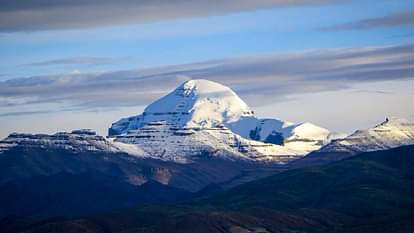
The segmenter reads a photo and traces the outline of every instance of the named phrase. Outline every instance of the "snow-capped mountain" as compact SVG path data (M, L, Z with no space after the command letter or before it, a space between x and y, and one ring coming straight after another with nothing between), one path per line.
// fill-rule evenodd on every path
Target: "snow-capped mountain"
M414 144L414 123L404 119L392 117L393 118L388 118L383 122L372 128L364 130L358 130L349 136L342 139L338 139L334 140L322 148L317 152L344 152L354 154L365 152L390 149L401 146Z
M108 133L115 141L138 145L151 157L158 157L163 159L186 163L196 156L207 152L211 155L233 159L243 159L257 161L267 161L284 163L304 155L313 150L318 149L326 142L329 134L327 130L308 123L295 124L274 119L258 119L253 112L230 88L208 80L188 80L170 93L151 104L140 115L122 119L112 124Z
M214 82L206 80L189 80L181 85L170 93L151 104L145 108L144 112L140 115L122 119L112 125L109 131L109 136L125 133L129 130L139 129L149 123L162 121L169 125L181 128L198 128L196 129L218 127L228 123L237 121L242 117L253 116L253 112L230 88Z

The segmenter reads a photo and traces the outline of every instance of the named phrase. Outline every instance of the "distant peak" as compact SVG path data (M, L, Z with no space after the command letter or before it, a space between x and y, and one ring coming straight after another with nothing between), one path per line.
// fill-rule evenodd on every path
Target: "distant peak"
M414 144L414 122L408 120L403 118L393 117L387 117L383 122L371 128L364 130L358 130L344 139L335 140L320 150L324 152L332 152L345 151L353 154L361 152L380 150L384 150L401 146Z

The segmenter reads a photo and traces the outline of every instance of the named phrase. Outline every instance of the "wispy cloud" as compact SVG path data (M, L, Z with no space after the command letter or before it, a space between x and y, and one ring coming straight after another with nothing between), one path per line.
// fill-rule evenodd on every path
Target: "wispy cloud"
M62 109L75 108L82 110L106 107L134 106L145 105L165 94L182 82L191 78L214 80L230 86L250 104L254 106L277 102L296 94L323 92L348 88L349 85L364 82L372 82L388 80L398 80L414 78L414 44L385 47L374 47L312 50L298 53L272 54L264 54L255 56L217 60L184 65L180 65L141 70L131 70L101 73L70 74L43 76L15 79L0 82L0 111L4 114L18 114L16 109L12 112L11 107L20 109L27 112L26 106L42 104L60 104Z
M0 117L14 116L27 115L39 114L50 113L50 111L22 111L20 112L14 112L0 113Z
M354 30L363 30L379 28L385 28L394 27L407 26L414 27L414 10L409 10L411 11L398 12L384 16L360 20L358 21L352 22L336 25L329 27L322 28L322 30L327 31L331 31Z
M337 0L257 0L253 1L245 0L234 0L230 1L214 0L205 1L201 0L195 0L191 1L179 0L172 1L168 0L154 0L150 1L130 0L68 0L58 1L36 0L16 1L0 0L0 31L5 32L46 30L86 28L91 27L125 24L147 23L165 20L186 18L215 15L220 15L233 12L245 11L276 7L287 7L320 4L331 4Z
M25 66L42 66L61 65L100 65L117 64L125 62L129 59L125 58L120 58L98 57L73 57L71 58L55 59L44 61L31 63L23 64Z

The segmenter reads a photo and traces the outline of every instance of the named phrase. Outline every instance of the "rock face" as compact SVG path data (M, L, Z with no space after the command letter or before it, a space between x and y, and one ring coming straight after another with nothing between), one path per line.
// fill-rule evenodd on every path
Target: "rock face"
M158 157L164 160L187 163L204 153L228 159L239 159L260 162L286 163L302 156L313 150L318 149L327 141L329 131L309 123L295 124L274 119L258 119L253 112L230 88L214 82L205 80L189 80L170 93L151 104L140 115L122 119L112 124L108 132L109 136L114 138L114 141L138 145L149 157Z

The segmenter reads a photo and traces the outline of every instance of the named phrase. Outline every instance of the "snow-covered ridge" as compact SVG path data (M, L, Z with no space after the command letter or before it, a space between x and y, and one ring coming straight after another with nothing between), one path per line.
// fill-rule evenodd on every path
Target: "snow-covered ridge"
M414 122L405 119L392 117L393 118L388 118L383 122L372 128L365 130L358 130L344 139L336 139L319 150L321 152L346 152L354 154L364 152L389 149L401 146L414 144Z
M295 152L279 146L253 141L247 140L233 133L224 127L200 129L182 128L175 128L161 122L153 122L140 129L118 137L110 139L97 135L94 131L82 129L70 132L59 132L51 135L47 134L33 134L13 133L3 140L0 141L0 154L5 151L15 147L22 147L26 149L37 148L48 150L51 149L62 149L77 153L82 152L93 152L126 153L133 156L143 158L149 158L180 163L188 163L192 162L201 156L212 156L230 160L238 160L285 163L295 158Z
M13 133L3 140L0 141L0 153L11 148L18 146L28 148L58 149L63 149L75 152L93 151L102 152L121 152L139 156L144 155L137 145L125 145L122 143L112 142L104 137L98 135L93 131L89 129L81 129L79 130L74 130L71 132L59 132L52 135L44 134L35 134Z

